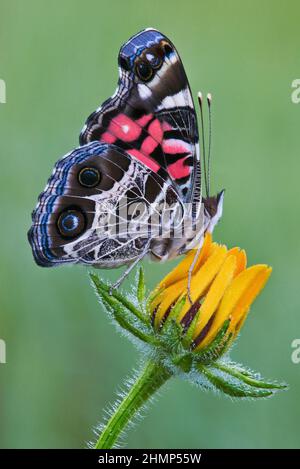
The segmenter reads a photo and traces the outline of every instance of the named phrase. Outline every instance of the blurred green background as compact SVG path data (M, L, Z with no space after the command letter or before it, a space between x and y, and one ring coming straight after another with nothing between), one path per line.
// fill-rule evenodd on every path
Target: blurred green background
M6 81L8 103L0 105L0 128L1 248L0 337L7 343L7 364L0 365L0 447L82 447L93 437L92 428L101 418L103 408L113 401L115 390L138 361L137 353L131 344L118 335L99 306L89 284L86 269L81 267L42 269L34 264L26 236L32 211L56 160L78 144L78 135L86 116L114 91L117 79L117 54L122 43L139 30L150 26L160 29L176 44L185 66L194 95L199 90L213 93L213 191L226 187L224 216L215 233L216 240L246 248L250 263L265 262L273 266L274 272L262 296L256 301L238 344L233 351L233 358L261 371L266 377L287 380L291 389L269 400L235 402L209 394L176 379L168 384L144 421L129 435L129 447L162 448L227 448L300 447L300 366L291 362L291 342L300 335L299 261L299 181L300 165L299 144L300 106L291 102L291 82L300 76L299 31L300 5L298 1L251 0L159 1L91 1L0 0L0 78ZM149 288L170 269L173 264L157 265L144 262ZM103 279L117 279L119 271L103 271Z

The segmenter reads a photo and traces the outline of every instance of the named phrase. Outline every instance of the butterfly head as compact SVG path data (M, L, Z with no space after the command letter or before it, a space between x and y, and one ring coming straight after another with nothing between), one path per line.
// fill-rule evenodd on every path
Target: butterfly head
M223 212L224 190L223 190L215 196L210 196L203 198L204 210L204 214L207 221L206 231L212 233L216 225L222 217Z

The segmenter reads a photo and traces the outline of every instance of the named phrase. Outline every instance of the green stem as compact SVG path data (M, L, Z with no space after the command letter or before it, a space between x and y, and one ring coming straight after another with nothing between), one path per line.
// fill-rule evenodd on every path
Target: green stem
M155 393L173 374L168 370L159 362L150 360L146 365L125 397L119 405L109 420L101 434L95 446L95 449L109 449L113 447L121 433L136 414L148 401Z

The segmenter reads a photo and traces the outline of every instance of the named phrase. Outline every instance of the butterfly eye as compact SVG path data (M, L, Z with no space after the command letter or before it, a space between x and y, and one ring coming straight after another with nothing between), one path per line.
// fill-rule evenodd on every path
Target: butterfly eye
M162 63L162 58L157 55L155 55L152 53L147 53L146 56L147 59L151 65L152 68L157 69L161 67Z
M60 214L57 222L57 226L59 231L62 236L69 238L74 238L80 235L84 230L86 225L85 220L84 214L79 210L75 209L69 209L64 211Z
M95 168L85 168L81 169L78 175L78 179L80 184L84 187L92 188L96 186L100 181L101 177L100 172Z
M154 72L149 62L143 61L141 61L137 63L136 68L136 72L139 78L144 82L145 82L149 81L152 77Z

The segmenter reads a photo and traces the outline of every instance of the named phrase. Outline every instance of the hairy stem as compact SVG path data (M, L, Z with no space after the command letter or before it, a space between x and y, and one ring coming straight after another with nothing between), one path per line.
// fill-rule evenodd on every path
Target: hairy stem
M160 363L150 360L146 365L132 386L107 423L98 440L95 446L95 449L109 449L113 447L122 431L126 428L127 424L133 419L136 414L149 400L155 393L173 374Z

